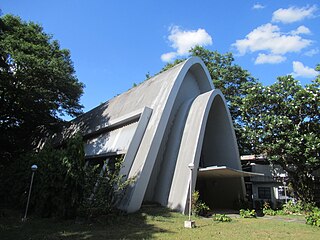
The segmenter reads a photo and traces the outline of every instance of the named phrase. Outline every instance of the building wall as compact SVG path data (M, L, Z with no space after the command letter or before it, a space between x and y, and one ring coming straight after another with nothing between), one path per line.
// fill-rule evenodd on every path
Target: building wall
M219 90L213 90L212 82L209 74L203 62L198 58L190 58L184 62L152 78L138 86L112 99L74 120L71 124L69 131L80 130L87 139L86 146L87 153L93 157L106 155L113 151L121 151L121 155L125 153L123 173L129 178L135 178L134 182L127 190L120 207L127 212L133 212L139 209L143 201L154 201L182 212L186 211L186 205L188 201L189 184L192 180L192 189L194 190L197 177L197 170L202 154L203 158L201 164L206 166L221 165L241 170L237 145L230 114L222 94ZM207 194L214 204L232 202L243 193L244 189L242 178L217 181L214 188L206 187ZM188 166L192 162L196 168L191 177Z
M264 176L257 176L251 177L246 180L246 185L250 185L252 192L252 196L248 196L252 199L253 207L256 208L263 208L263 202L269 202L273 208L276 208L286 201L286 199L283 193L281 195L281 189L287 188L284 183L284 179L287 175L285 171L278 165L269 164L261 162L262 163L251 163L251 172L264 173ZM287 200L290 200L289 193L287 193ZM246 164L246 171L248 167Z

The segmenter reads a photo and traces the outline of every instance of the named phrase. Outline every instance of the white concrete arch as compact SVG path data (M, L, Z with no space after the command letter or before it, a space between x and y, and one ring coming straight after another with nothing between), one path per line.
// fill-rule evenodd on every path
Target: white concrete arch
M187 116L192 102L198 95L211 90L213 86L208 72L202 61L198 58L190 58L184 65L180 71L175 81L175 84L170 94L172 98L173 105L171 111L170 116L166 125L155 164L148 185L144 198L144 201L155 201L165 206L167 205L168 197L177 157L183 131Z
M119 207L128 212L133 212L139 209L143 201L152 201L184 212L188 193L189 175L188 164L193 161L198 168L201 155L207 156L200 163L205 167L215 165L223 165L235 169L240 169L240 162L231 120L225 101L220 91L214 89L208 70L200 58L193 57L172 68L113 98L79 117L71 122L69 129L65 129L63 134L78 130L82 133L86 140L85 145L87 160L125 154L124 167L121 172L128 177L135 177L135 181L128 190ZM223 144L214 153L209 146L211 141L216 141L215 146L219 145L221 138ZM234 193L244 190L241 185ZM192 177L197 180L197 173ZM213 128L217 125L218 129Z
M183 108L184 104L202 93L212 90L213 86L208 71L200 58L194 57L184 62L182 65L174 67L179 71L174 70L176 75L171 75L172 79L162 79L171 84L167 86L167 98L164 93L156 98L163 99L157 102L163 104L162 111L154 111L149 122L149 126L141 143L136 156L137 161L134 162L129 177L133 176L137 176L135 184L131 189L129 195L123 208L130 212L133 212L139 209L143 200L160 202L164 206L168 197L170 182L167 182L167 177L158 177L161 171L166 176L166 173L173 172L175 164L176 158L170 160L169 170L163 162L164 157L178 149L180 144L179 140L173 142L176 144L167 144L171 133L171 136L180 131L182 133L186 119L186 115L190 106ZM178 113L185 116L179 119ZM164 192L159 194L158 190Z
M193 184L192 188L194 191L202 150L203 152L204 143L211 144L207 141L213 140L212 145L207 147L211 153L205 167L215 166L227 166L233 169L241 170L236 139L230 114L227 108L227 105L222 94L219 90L215 90L199 95L193 102L189 112L180 147L177 162L169 196L168 203L169 207L183 212L187 212L188 192L188 188L190 181L190 171L187 166L192 162L196 170L193 171ZM240 195L243 197L243 181L240 177L234 180L237 186L236 189L229 189L235 199ZM207 189L214 194L221 194L221 192L214 193L214 189Z

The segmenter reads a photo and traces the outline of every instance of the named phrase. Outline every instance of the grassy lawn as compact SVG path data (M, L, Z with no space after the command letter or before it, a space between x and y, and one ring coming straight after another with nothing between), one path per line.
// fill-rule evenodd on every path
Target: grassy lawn
M0 240L13 239L46 239L50 240L71 239L88 239L92 240L99 239L212 239L216 238L223 239L310 239L320 239L320 228L310 226L305 224L303 216L266 217L254 219L249 219L233 218L233 221L228 223L215 222L211 219L201 218L195 218L197 227L193 229L186 229L182 226L187 217L178 213L171 212L163 208L143 208L139 213L119 217L95 219L95 222L88 223L72 221L60 221L51 219L31 218L26 222L22 223L19 217L12 214L0 217Z

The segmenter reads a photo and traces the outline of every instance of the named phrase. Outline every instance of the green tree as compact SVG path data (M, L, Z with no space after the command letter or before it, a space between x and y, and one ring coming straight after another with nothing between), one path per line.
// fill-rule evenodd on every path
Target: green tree
M53 40L51 35L44 32L42 27L32 22L24 22L18 17L10 15L6 15L0 18L0 130L1 158L6 159L18 152L30 149L34 136L39 134L40 125L45 129L50 129L62 120L59 118L64 115L76 116L81 112L82 106L79 101L82 94L84 85L77 79L70 56L69 50L61 49L57 40Z
M31 165L35 164L39 167L35 174L30 204L30 213L35 212L44 217L49 217L53 216L65 218L70 218L75 216L79 207L84 199L85 185L85 179L86 173L84 170L84 150L82 138L78 133L71 138L66 140L64 145L60 148L54 148L49 142L39 153L31 152L26 154L22 154L7 167L7 171L3 172L4 176L2 180L3 185L0 189L0 205L4 205L12 208L23 209L26 203L28 194L31 173L30 169Z
M313 201L314 194L313 190L315 184L320 184L315 180L314 172L320 168L320 77L316 78L313 82L304 87L290 75L289 76L279 77L276 83L270 86L264 87L254 87L248 90L249 94L244 98L241 106L241 110L245 123L244 130L249 140L253 147L252 151L266 154L269 161L279 165L288 172L290 181L298 198L308 202Z

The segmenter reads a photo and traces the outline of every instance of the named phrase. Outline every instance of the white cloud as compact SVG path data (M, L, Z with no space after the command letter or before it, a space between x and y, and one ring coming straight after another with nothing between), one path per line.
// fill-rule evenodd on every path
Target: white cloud
M195 46L197 45L204 46L212 45L212 40L211 36L207 33L205 29L198 28L200 29L197 30L183 30L179 27L178 26L174 26L169 29L170 33L171 34L167 37L171 44L170 46L174 49L175 49L175 52L171 52L163 54L161 56L162 61L167 62L168 62L179 56L184 56L188 55L190 49Z
M169 52L161 55L161 60L164 62L169 62L173 59L176 58L177 54L176 52Z
M297 77L312 78L317 76L318 74L318 72L312 68L308 67L309 66L304 66L301 62L297 61L293 61L293 70L292 75L296 77Z
M289 52L298 52L302 49L310 45L312 41L307 39L303 39L300 35L285 34L281 32L278 26L269 23L264 25L260 26L249 33L244 39L238 40L231 45L237 49L240 55L244 55L248 52L265 51L269 51L273 54L279 55L280 54L285 54Z
M286 60L286 57L282 56L283 55L266 54L259 53L258 56L255 61L255 64L267 64L265 63L272 64L277 64L282 62Z
M302 25L303 26L299 26L297 29L290 32L292 35L307 34L311 34L311 33L310 29Z
M261 9L265 8L265 6L259 3L257 3L253 5L252 9Z
M319 52L320 52L318 48L314 48L316 49L312 49L304 53L306 54L303 54L309 57L311 57L315 55L319 54Z
M312 5L314 6L308 6L300 8L296 7L292 7L285 9L281 8L273 12L272 21L274 22L291 23L296 22L302 20L306 18L314 17L314 14L317 10L318 9L316 5Z

